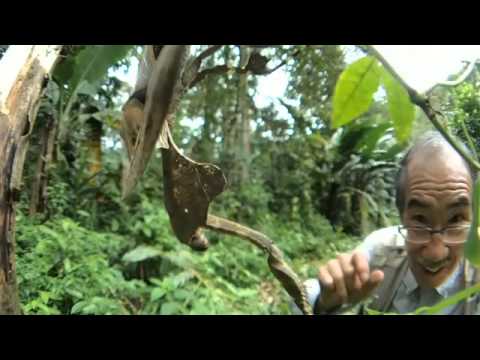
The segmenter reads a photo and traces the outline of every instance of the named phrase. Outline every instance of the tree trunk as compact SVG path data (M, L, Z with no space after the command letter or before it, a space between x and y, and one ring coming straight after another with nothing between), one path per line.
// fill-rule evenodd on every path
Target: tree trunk
M61 45L21 45L10 47L0 62L0 76L2 80L0 84L0 314L19 314L20 312L16 280L15 245L15 204L20 188L24 162L30 134L33 127L41 95L45 85L45 80L55 64L61 49Z
M48 171L53 157L56 131L56 123L55 118L51 115L47 115L45 126L41 130L40 138L41 146L41 150L37 162L35 177L32 190L29 213L33 216L38 213L42 213L46 210L47 204L47 199Z
M248 102L248 73L247 72L239 74L239 79L237 93L237 113L236 128L237 126L236 137L235 168L233 182L241 186L247 182L249 175L250 145L250 122ZM242 66L248 62L248 49L244 47L240 47L240 64Z
M90 185L97 186L97 179L96 175L102 171L102 153L101 140L103 132L103 124L99 121L92 117L93 118L88 119L86 123L88 131L87 147L88 155L88 175L90 179Z
M215 85L214 78L210 76L203 80L201 84L204 96L203 107L203 111L204 123L203 123L201 136L199 140L192 148L194 158L203 162L211 162L214 155L213 153L214 149L212 132L216 123L215 114L217 109L212 106L212 96L213 88ZM210 57L206 64L207 68L211 68L215 66L213 57Z
M247 78L247 74L242 74L241 77L244 77L241 82L240 105L241 123L241 133L240 131L241 139L240 180L240 184L245 184L248 180L249 176L250 158L251 154L250 139L251 134L250 121L248 102L248 93Z

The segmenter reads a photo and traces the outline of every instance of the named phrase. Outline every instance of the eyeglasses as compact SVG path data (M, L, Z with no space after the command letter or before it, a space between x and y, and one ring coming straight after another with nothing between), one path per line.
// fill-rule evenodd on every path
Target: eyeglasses
M464 225L460 226L446 227L442 229L438 230L434 230L428 227L401 226L397 229L404 239L410 243L420 245L429 243L431 239L432 235L437 233L443 235L442 239L445 244L450 245L457 245L466 242L468 231L471 225Z

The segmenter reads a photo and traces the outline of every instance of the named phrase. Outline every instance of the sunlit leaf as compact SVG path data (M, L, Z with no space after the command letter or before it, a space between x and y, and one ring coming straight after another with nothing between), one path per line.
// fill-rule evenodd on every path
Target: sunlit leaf
M399 142L404 143L410 136L412 131L413 123L415 116L415 108L406 90L388 71L382 68L381 74L382 84L384 85L387 95L389 112L393 122L396 136Z
M355 61L343 71L338 80L335 89L333 100L333 107L332 126L336 128L346 124L357 118L368 110L373 100L373 96L379 87L380 79L379 65L375 58L368 56Z

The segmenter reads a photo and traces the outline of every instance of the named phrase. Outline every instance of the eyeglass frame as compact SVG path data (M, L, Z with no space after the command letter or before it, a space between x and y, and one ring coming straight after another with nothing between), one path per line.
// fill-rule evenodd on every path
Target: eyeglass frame
M444 244L451 245L458 245L463 244L468 240L466 239L460 242L450 242L444 237L445 232L449 229L468 229L471 227L471 223L467 225L455 226L447 226L439 230L435 230L429 227L415 226L408 226L400 225L398 228L398 233L408 242L412 244L426 244L432 241L432 236L437 233L442 235L442 240ZM429 232L429 240L423 241L412 241L408 239L408 229L419 230L425 230ZM402 229L407 231L407 236L401 233Z

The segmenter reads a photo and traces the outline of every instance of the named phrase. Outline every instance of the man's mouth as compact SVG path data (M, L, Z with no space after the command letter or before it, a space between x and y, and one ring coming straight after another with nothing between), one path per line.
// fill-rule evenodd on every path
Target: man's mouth
M435 274L441 271L447 265L448 261L444 261L434 264L421 264L424 269L429 273L431 274Z

